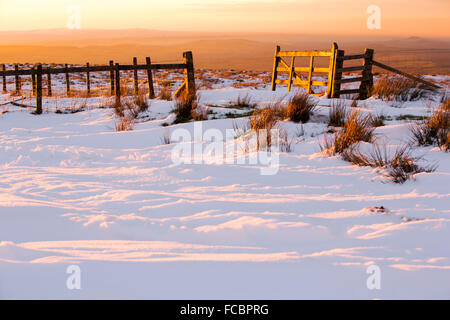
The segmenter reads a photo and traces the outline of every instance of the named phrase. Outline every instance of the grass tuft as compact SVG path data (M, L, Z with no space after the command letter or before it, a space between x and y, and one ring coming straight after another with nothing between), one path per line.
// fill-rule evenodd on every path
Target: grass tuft
M248 127L256 132L257 136L257 150L261 150L272 145L271 136L271 130L275 129L280 118L280 114L282 113L282 108L278 102L272 105L264 108L259 109L255 109L251 117L250 116Z
M304 123L308 122L313 111L316 108L317 104L311 96L306 93L301 92L296 94L295 96L290 99L287 105L286 110L286 117L290 120L297 123L301 122Z
M289 153L293 152L293 145L292 147L293 140L291 139L289 139L288 131L286 129L282 129L281 131L280 129L279 140L280 138L279 145L280 151L283 152Z
M171 139L170 130L168 129L166 129L162 138L161 139L162 144L167 145L171 144Z
M341 154L351 146L356 143L363 141L364 142L372 142L374 137L374 129L371 125L371 116L360 116L359 111L354 111L348 114L344 125L342 129L334 133L330 139L325 133L323 144L319 147L329 155Z
M433 172L436 170L436 166L422 166L417 163L423 158L412 156L412 149L408 146L403 146L396 149L392 157L390 157L386 145L375 145L375 147L372 151L365 153L360 152L357 148L351 147L345 150L342 154L343 160L347 161L359 166L366 166L384 169L384 176L388 178L395 183L403 184L408 180L414 177L416 174L426 172Z
M257 104L252 102L251 98L247 93L245 96L241 96L239 95L236 101L230 102L227 106L228 108L241 109L252 109L256 108Z
M121 117L116 121L115 126L115 130L118 132L126 131L130 131L133 130L134 121L136 121L133 118L124 116L126 117Z
M171 101L172 99L172 81L168 80L164 80L166 81L161 81L160 84L161 88L159 93L158 98L162 100Z
M435 145L446 151L450 151L450 111L446 109L444 104L442 107L433 112L429 118L423 118L422 122L411 125L410 130L412 134L413 138L413 143L420 146L430 146Z
M377 97L385 101L399 101L403 102L410 101L415 101L424 98L428 96L432 90L425 86L417 82L401 76L384 76L380 78L375 84L372 91L372 95Z
M450 94L446 92L442 97L441 99L442 109L448 111L450 111Z
M148 110L149 106L146 96L144 94L140 94L136 96L135 95L133 101L134 105L136 105L139 112L140 113L144 112Z
M176 100L174 109L172 111L175 113L176 117L174 124L183 123L187 122L193 119L193 111L199 106L198 100L199 100L196 94L183 93Z
M384 126L384 121L386 120L386 116L385 116L382 114L378 114L376 115L370 115L370 120L371 118L370 125L373 127L379 127Z
M331 126L336 127L340 127L344 126L345 122L345 119L347 115L347 109L343 101L341 100L334 100L332 104L329 111L329 120L328 125Z

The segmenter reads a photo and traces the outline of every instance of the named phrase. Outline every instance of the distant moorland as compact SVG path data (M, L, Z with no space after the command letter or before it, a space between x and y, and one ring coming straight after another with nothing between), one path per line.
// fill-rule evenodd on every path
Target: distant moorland
M46 62L79 64L89 62L93 64L106 64L110 59L122 63L129 63L134 55L142 59L146 56L151 56L154 62L180 61L182 51L193 50L196 68L268 71L272 68L272 58L275 45L281 45L283 49L302 50L317 50L328 49L333 41L337 42L342 49L349 53L359 53L366 47L375 49L375 59L409 72L425 74L450 74L450 41L446 39L437 39L413 37L396 38L378 37L371 38L325 35L289 35L245 33L196 33L146 30L142 29L122 30L72 30L57 29L38 31L0 31L0 63L25 63Z

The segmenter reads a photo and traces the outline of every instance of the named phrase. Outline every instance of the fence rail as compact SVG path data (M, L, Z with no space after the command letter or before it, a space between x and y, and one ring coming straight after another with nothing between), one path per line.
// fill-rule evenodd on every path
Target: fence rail
M418 77L411 75L399 70L381 63L376 61L373 61L373 65L384 69L401 75L410 79L414 81L419 82L425 85L432 87L436 89L440 89L441 87L434 84L428 81L422 79Z
M146 64L137 64L137 58L133 57L133 64L129 65L122 65L111 60L108 65L98 66L91 66L88 62L85 66L69 67L66 63L65 67L53 68L43 68L41 63L30 69L20 70L17 64L14 66L14 70L6 70L6 65L3 63L0 73L3 83L3 92L7 92L6 77L15 77L15 90L18 94L21 90L21 81L20 76L30 76L32 80L32 92L36 97L36 114L42 114L42 100L43 76L46 75L47 91L48 96L52 96L52 84L51 75L65 74L66 89L66 93L70 95L70 73L86 73L86 90L89 95L91 87L90 73L95 72L109 72L110 76L110 81L111 95L115 95L119 101L121 96L120 71L133 71L134 85L135 95L139 94L138 79L138 70L146 70L149 88L149 98L154 98L155 94L153 82L153 70L184 70L185 75L185 79L183 83L176 91L174 95L178 95L185 90L189 93L195 93L195 79L193 57L192 52L188 51L183 53L183 63L165 64L158 63L152 65L150 57L146 57Z

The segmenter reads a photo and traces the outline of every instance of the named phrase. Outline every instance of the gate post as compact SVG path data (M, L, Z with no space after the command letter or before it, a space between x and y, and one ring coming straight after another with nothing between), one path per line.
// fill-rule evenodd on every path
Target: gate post
M333 84L332 93L332 98L338 98L340 97L340 93L339 93L341 86L342 73L341 69L343 68L344 59L345 51L343 50L337 50L335 67Z
M187 93L190 94L195 94L196 90L195 85L195 76L194 71L193 56L191 51L189 51L183 53L184 63L186 64L185 75Z
M372 74L373 62L374 50L372 49L368 49L366 48L364 52L365 57L364 58L363 68L362 74L363 80L361 81L360 88L360 99L363 100L368 98L369 97L373 87L373 72Z
M273 70L272 77L271 87L271 91L275 91L276 89L277 72L280 59L278 56L278 55L280 51L280 46L277 46L275 51L274 60Z
M337 43L334 42L331 49L331 54L329 67L329 71L327 87L327 96L328 98L332 98L332 92L334 85L334 78L336 66L336 58L338 47Z

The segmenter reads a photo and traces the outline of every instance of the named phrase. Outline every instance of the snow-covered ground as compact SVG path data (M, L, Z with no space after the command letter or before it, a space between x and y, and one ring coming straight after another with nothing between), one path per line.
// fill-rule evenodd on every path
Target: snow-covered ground
M450 298L450 154L433 147L415 149L426 161L439 165L434 173L423 173L402 185L389 182L374 169L353 166L337 157L328 157L320 153L319 143L323 138L331 101L322 97L311 121L303 126L284 120L279 126L288 130L294 151L279 153L279 169L276 175L261 175L260 164L175 164L170 156L177 143L163 144L163 136L182 128L194 133L194 123L173 125L172 102L151 99L149 110L130 132L114 132L116 117L108 106L109 98L44 98L44 115L32 115L31 110L6 103L19 98L0 93L0 170L0 298L124 298L245 299L354 298L359 299ZM210 120L201 122L202 130L219 129L222 133L247 119L226 119L223 114L246 112L227 108L229 102L246 95L261 106L290 95L283 87L272 93L267 86L233 87L233 80L225 80L200 91L201 103L211 108ZM429 99L395 105L372 98L359 104L362 112L387 115L386 125L376 129L377 138L390 145L400 145L410 138L408 121L396 119L402 115L426 116L441 98L437 95ZM81 290L68 290L66 269L72 265L80 266L81 273ZM381 290L368 290L367 283L369 265L379 266L381 273ZM76 105L86 105L85 111L66 114L53 111ZM436 76L434 80L448 84L450 77Z

